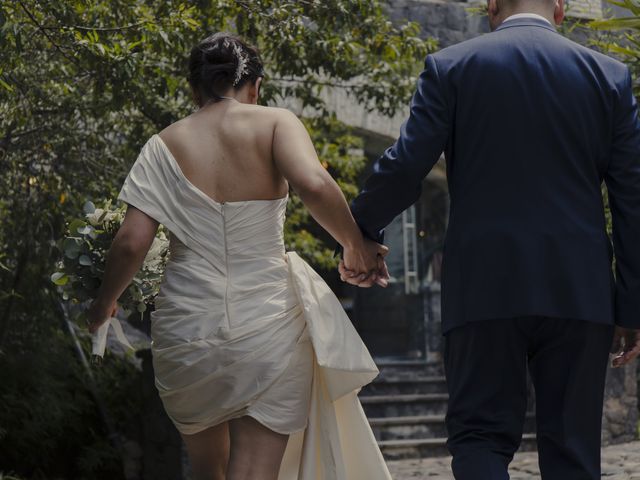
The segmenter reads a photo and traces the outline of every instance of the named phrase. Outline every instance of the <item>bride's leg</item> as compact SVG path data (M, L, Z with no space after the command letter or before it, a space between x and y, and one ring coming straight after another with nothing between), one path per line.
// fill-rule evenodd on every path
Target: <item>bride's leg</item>
M225 480L229 458L229 450L230 446L228 421L195 434L189 435L181 434L188 452L193 474L193 480Z
M246 416L229 421L231 449L227 476L227 480L277 480L280 467L289 436L277 433L267 428L251 417Z

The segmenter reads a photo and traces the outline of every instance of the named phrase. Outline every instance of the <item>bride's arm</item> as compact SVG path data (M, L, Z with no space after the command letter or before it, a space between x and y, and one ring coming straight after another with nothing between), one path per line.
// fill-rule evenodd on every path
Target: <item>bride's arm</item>
M128 206L125 218L114 239L108 253L104 275L97 297L92 304L88 312L89 331L92 333L114 314L117 300L131 282L135 275L141 267L145 257L154 239L158 226L158 222L133 206Z
M378 270L377 254L386 254L386 248L364 238L352 215L342 191L328 172L322 167L308 133L299 119L292 112L278 108L273 137L273 157L277 167L299 196L314 218L344 248L344 262L346 267L361 274L367 275Z

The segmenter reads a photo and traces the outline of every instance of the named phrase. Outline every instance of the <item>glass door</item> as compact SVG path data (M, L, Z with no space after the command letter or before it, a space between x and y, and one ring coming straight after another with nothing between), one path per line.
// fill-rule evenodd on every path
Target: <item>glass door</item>
M349 287L345 292L351 301L351 317L363 339L374 356L400 360L438 360L440 353L440 272L442 249L448 206L448 194L442 184L436 184L426 179L421 199L396 218L385 230L385 242L390 249L387 260L390 276L389 288L384 289L378 288L364 289Z

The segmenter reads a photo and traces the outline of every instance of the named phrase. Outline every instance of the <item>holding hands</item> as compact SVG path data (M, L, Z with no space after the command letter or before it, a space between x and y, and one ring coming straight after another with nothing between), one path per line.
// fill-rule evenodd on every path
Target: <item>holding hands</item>
M611 351L611 353L615 355L612 361L612 365L614 368L621 367L630 363L640 356L640 330L620 327L616 327L614 335L614 339Z
M389 275L384 258L389 251L388 247L363 237L362 243L356 247L344 248L343 258L339 265L339 271L341 280L353 285L366 288L376 284L384 288L388 286Z

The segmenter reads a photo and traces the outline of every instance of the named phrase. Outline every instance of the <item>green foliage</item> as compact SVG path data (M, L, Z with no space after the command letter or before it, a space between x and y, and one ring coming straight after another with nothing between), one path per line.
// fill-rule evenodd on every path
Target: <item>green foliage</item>
M49 196L45 209L73 211L87 198L100 198L113 196L142 144L152 134L191 111L190 96L184 79L187 50L207 33L219 30L233 30L259 46L268 69L262 99L267 105L297 98L297 106L313 108L321 116L329 114L322 96L328 88L346 89L356 100L370 109L393 115L407 101L414 86L416 71L426 53L436 47L432 41L421 41L414 23L397 27L387 20L376 1L266 1L134 2L126 1L42 2L24 0L2 3L0 40L5 47L0 54L2 64L0 97L2 140L7 158L4 191L11 193L20 184L36 192L35 201L46 191ZM14 195L6 195L8 204L15 202ZM337 167L334 171L339 180L342 173ZM52 205L67 200L67 206Z
M629 15L624 17L618 17L595 21L589 23L589 28L600 33L604 32L602 36L593 41L593 44L606 53L609 53L625 62L630 68L633 76L636 80L634 89L637 96L640 96L640 84L637 80L640 76L640 2L637 0L627 0L615 1L609 0L610 3L627 10Z
M54 478L69 479L73 478L112 479L122 478L117 453L109 444L95 405L87 388L80 362L74 357L70 342L62 331L51 328L47 333L22 344L20 348L12 348L2 360L0 402L0 471L19 471L21 477L50 479ZM134 421L141 407L137 389L138 373L129 363L112 356L109 360L110 368L95 370L99 394L115 408L112 413L123 424ZM26 350L27 346L35 350Z
M254 0L250 1L210 0L181 1L79 0L49 3L35 0L0 0L0 247L0 447L0 471L31 478L119 478L111 449L101 444L104 434L63 334L57 287L50 277L61 254L55 242L66 232L65 218L78 216L87 199L114 198L142 145L154 133L193 111L185 78L187 54L193 44L214 31L226 30L242 35L260 48L267 68L262 101L272 106L286 101L313 110L319 117L307 121L320 154L349 196L355 192L356 172L363 164L356 137L332 118L323 99L328 88L344 89L367 108L390 114L406 104L425 54L435 47L434 42L419 40L416 25L393 26L376 0ZM317 229L293 195L286 241L318 266L330 266L332 245L319 238ZM115 383L105 391L115 392L123 375L113 362L106 362L101 373ZM117 424L123 425L127 413L117 409ZM69 280L57 275L56 284Z
M628 11L630 16L612 18L590 22L587 27L601 34L591 42L600 50L619 58L628 65L635 80L634 88L636 96L640 95L640 84L638 80L640 76L640 2L636 0L629 0L615 1L609 0L611 4L616 5ZM612 220L608 196L606 190L603 185L603 194L608 233L612 235Z
M609 0L610 4L620 7L629 11L630 16L621 17L599 20L591 22L592 27L600 29L613 30L631 28L636 29L640 29L640 3L636 0L620 0L622 1Z

